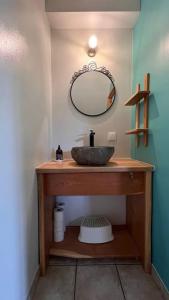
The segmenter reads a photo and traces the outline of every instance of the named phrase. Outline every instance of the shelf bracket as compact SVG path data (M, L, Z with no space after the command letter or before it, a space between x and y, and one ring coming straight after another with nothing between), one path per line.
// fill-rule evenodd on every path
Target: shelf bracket
M149 105L149 95L148 95L144 97L144 128L148 128L148 119L149 109L148 111ZM150 87L150 75L149 73L145 75L144 80L144 87L145 91L148 91L149 93ZM147 146L148 144L148 131L144 132L144 145Z
M140 126L140 105L139 101L136 105L136 128L139 128ZM139 145L139 135L136 135L136 144L138 148ZM140 90L140 84L138 84L136 90L136 92L139 92Z
M135 129L131 130L126 132L126 134L135 134L136 138L135 137L136 142L136 146L138 147L140 143L140 134L143 134L144 141L144 145L147 146L148 144L148 122L149 108L149 104L150 84L150 75L148 72L144 77L144 90L141 90L140 88L140 84L137 85L136 89L136 93L133 95L131 97L125 104L127 106L129 106L136 105L135 118ZM143 100L143 106L144 104L143 111L143 128L140 128L140 101Z

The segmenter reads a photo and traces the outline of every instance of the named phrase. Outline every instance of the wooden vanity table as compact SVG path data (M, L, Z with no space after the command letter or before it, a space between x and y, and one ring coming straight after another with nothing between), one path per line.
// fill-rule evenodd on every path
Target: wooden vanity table
M153 166L146 163L130 159L113 159L108 165L99 167L83 166L79 166L72 160L67 160L63 162L47 162L40 165L36 169L38 180L39 206L39 228L40 250L40 266L41 276L45 275L49 256L52 255L79 258L135 258L141 260L146 273L151 271L151 181ZM78 242L79 227L75 227L71 226L67 228L64 242L54 243L53 238L53 211L55 203L55 195L127 195L126 212L126 225L113 226L113 232L115 239L111 242L103 244L86 244Z

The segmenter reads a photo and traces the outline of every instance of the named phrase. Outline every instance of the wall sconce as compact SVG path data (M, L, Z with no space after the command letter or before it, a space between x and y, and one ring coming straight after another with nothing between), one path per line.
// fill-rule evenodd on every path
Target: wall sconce
M94 57L96 55L97 41L97 37L94 35L90 36L90 37L88 41L88 56L90 57Z

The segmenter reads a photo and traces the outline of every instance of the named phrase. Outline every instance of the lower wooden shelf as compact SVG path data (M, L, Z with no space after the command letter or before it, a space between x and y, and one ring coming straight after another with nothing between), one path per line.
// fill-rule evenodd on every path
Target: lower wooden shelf
M115 238L112 242L101 244L88 244L82 243L78 241L79 227L73 226L68 227L65 234L65 238L63 242L55 243L56 242L51 243L49 254L56 256L60 256L76 258L108 258L106 257L113 258L134 258L139 259L140 257L139 252L135 243L128 231L126 226L121 225L117 226L113 226L113 233Z
M133 129L126 132L127 135L134 134L138 134L148 132L148 128L136 128L138 129Z

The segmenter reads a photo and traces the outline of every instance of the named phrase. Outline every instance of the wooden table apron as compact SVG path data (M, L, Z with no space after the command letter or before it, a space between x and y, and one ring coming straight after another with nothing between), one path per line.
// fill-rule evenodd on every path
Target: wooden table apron
M49 162L36 168L38 180L39 210L39 233L40 255L40 271L42 276L46 274L46 270L48 261L50 245L53 240L53 210L55 203L53 196L58 195L127 195L126 208L126 224L131 235L137 245L144 268L145 272L150 272L151 268L151 188L152 166L147 164L138 165L138 168L133 166L131 168L131 162L138 162L131 159L127 165L127 159L120 168L103 169L96 168L98 169L84 168L78 168L66 169L58 167Z

